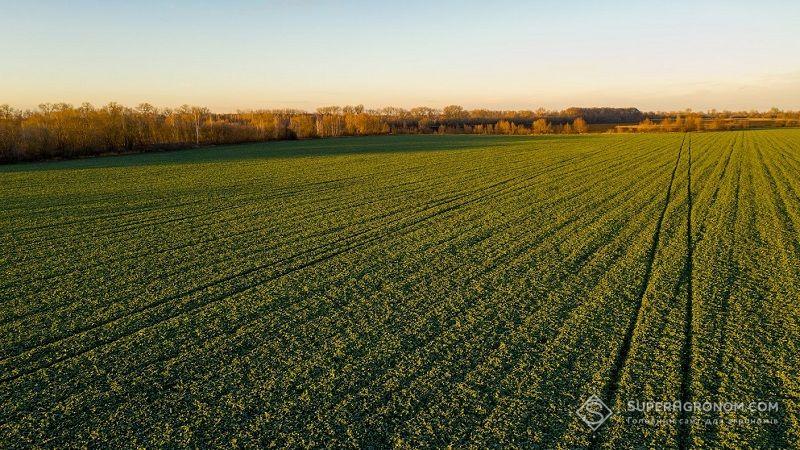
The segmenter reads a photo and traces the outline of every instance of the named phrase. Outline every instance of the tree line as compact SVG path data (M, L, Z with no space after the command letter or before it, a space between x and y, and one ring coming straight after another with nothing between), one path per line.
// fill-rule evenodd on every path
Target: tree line
M439 109L429 107L365 109L362 105L322 107L313 112L291 109L237 111L233 113L215 113L204 107L184 105L178 108L158 108L145 103L132 108L113 103L100 107L85 103L77 107L65 103L41 104L37 110L20 110L0 104L0 162L82 157L108 153L135 152L212 145L278 140L389 134L495 134L518 135L543 134L582 134L590 131L590 124L630 124L640 128L619 131L665 131L699 129L708 120L709 115L690 114L671 119L667 113L643 113L635 108L570 108L560 111L538 110L510 110L466 109L455 104ZM714 117L727 124L740 113L714 112ZM767 113L743 113L748 117L758 114L762 117L797 114L771 111Z
M370 111L361 106L331 106L318 108L314 113L290 109L241 111L223 114L211 112L208 108L187 105L177 108L157 108L149 104L141 104L133 108L114 103L99 107L86 103L78 107L64 103L40 105L38 109L22 111L6 105L0 105L0 162L60 158L71 158L109 153L145 151L208 145L324 137L427 133L531 134L588 132L587 123L580 117L560 116L558 112L544 111L512 111L468 110L454 105L439 109L419 107L408 110L390 107Z
M646 118L637 124L619 125L615 127L615 132L678 132L735 130L753 128L767 128L796 127L800 126L800 113L776 111L772 113L753 112L749 113L708 113L704 114L698 113L663 113Z

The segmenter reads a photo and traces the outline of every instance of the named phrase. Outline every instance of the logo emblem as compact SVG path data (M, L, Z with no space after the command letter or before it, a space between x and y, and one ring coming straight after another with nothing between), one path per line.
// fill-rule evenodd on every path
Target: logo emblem
M585 424L595 431L614 413L600 398L595 395L593 395L587 399L575 413L582 419Z

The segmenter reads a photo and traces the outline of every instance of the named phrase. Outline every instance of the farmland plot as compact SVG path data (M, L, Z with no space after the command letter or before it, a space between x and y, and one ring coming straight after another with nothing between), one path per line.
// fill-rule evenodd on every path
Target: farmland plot
M0 277L0 441L7 446L115 445L119 446L212 445L403 447L438 446L618 447L633 446L797 446L800 442L798 367L798 308L800 200L800 131L784 130L731 133L546 137L410 136L274 143L0 168ZM632 400L766 400L779 402L777 424L726 423L718 412L675 413L670 418L707 420L670 422L651 412L624 412L627 401ZM616 413L594 433L574 412L591 393L600 396ZM654 419L654 423L630 425L628 418Z

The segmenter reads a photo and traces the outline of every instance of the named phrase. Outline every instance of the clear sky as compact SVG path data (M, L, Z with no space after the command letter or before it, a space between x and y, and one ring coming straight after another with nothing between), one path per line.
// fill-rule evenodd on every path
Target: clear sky
M131 106L147 101L157 106L204 105L221 112L249 108L289 107L307 109L332 104L363 104L368 107L422 105L440 107L449 104L503 109L560 108L571 106L636 106L643 110L692 109L800 109L800 1L551 1L234 1L44 1L0 0L0 102L27 109L42 102L101 103L115 101Z

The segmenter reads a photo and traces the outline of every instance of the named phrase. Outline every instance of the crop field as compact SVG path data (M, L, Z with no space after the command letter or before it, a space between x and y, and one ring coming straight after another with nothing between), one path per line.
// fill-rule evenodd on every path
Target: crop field
M549 136L389 136L269 143L0 167L0 447L149 447L176 446L350 447L699 448L799 448L800 436L800 130L751 130L713 133ZM626 411L631 401L778 402L774 411ZM593 433L575 411L594 393L615 413Z

